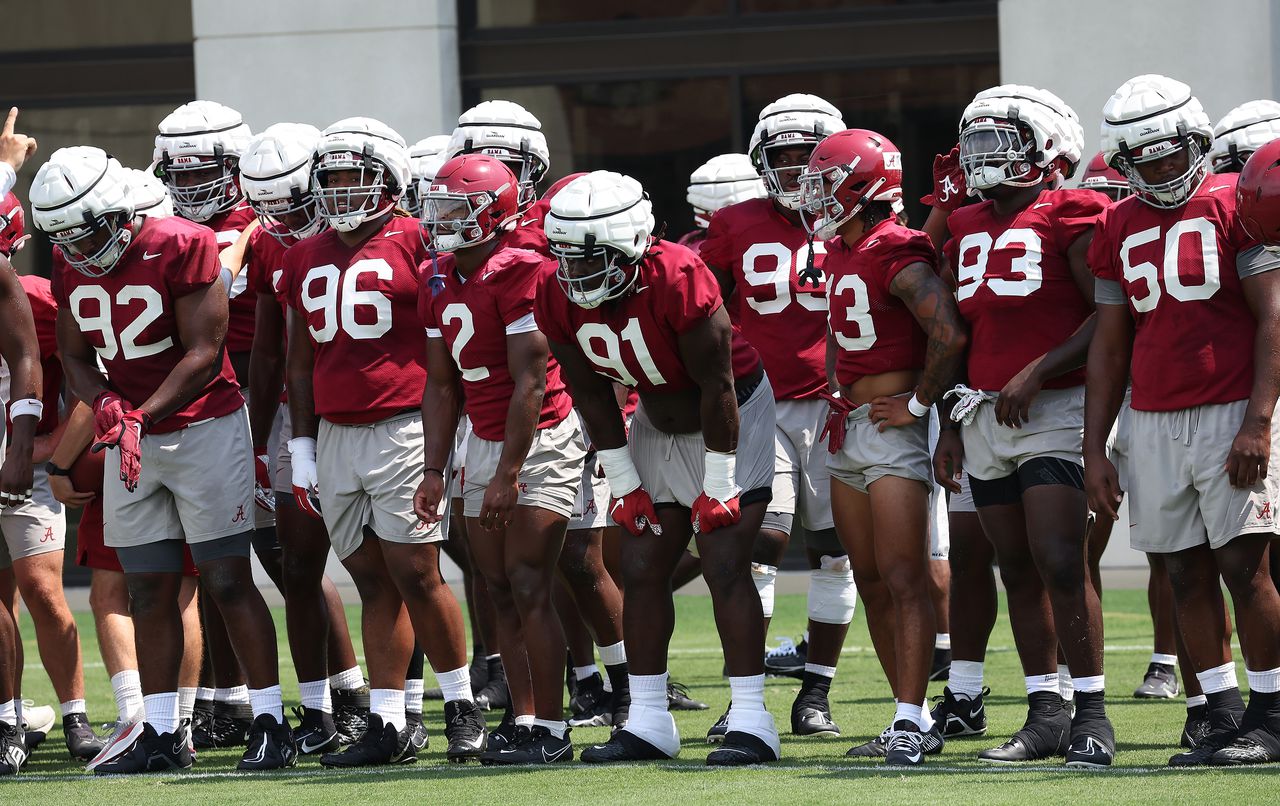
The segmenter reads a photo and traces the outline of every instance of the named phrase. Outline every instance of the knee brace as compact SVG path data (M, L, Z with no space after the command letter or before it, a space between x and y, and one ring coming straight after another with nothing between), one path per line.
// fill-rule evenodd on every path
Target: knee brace
M812 570L808 594L808 617L814 622L830 624L847 624L851 621L855 611L857 593L848 556L844 555L835 557L824 554L820 560L820 568Z
M751 569L752 579L761 600L763 615L766 619L773 615L775 595L775 587L777 572L777 567L758 563L752 563Z

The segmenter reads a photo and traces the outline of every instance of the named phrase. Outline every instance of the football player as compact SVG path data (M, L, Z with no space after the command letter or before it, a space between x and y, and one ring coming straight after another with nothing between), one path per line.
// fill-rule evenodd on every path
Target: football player
M712 158L692 172L687 190L687 200L692 209L695 227L676 242L698 252L705 237L712 216L721 209L751 199L768 198L763 180L748 155L740 154L723 154Z
M960 127L959 159L969 189L978 191L986 201L956 209L946 220L951 235L943 254L956 278L959 308L972 329L965 382L936 450L935 469L938 481L957 493L956 473L965 470L983 529L995 547L1024 672L1030 708L1026 724L1003 745L979 753L981 760L1003 763L1034 760L1065 754L1068 766L1108 766L1114 754L1113 730L1105 714L1101 611L1085 559L1087 512L1082 477L1083 363L1093 329L1092 278L1084 259L1094 219L1109 200L1093 191L1053 189L1080 162L1083 137L1076 114L1051 92L1018 85L1005 85L980 92L964 111ZM1074 687L1075 716L1060 691L1060 677L1069 677ZM1057 652L1060 640L1070 671L1058 665Z
M287 444L291 435L287 408L277 395L264 393L249 400L250 424L255 446L258 503L275 512L277 545L258 552L267 571L274 572L285 596L290 649L298 674L301 699L295 736L301 754L323 753L355 741L363 731L368 702L363 673L355 657L342 602L332 582L323 574L330 544L322 522L301 513L292 495L291 469ZM247 256L248 287L256 296L256 318L249 372L252 386L261 389L284 388L286 302L276 294L286 248L324 228L311 191L311 166L320 131L305 124L280 123L251 138L239 160L240 180L246 198L261 224L248 235ZM275 451L268 445L275 438Z
M341 120L324 131L317 147L311 187L328 229L291 246L284 254L280 287L290 306L286 370L292 437L289 442L294 497L303 513L323 518L333 548L355 580L362 602L363 639L371 686L368 728L360 740L342 752L322 755L322 765L345 767L412 761L426 741L420 713L421 688L414 708L406 703L406 676L416 636L444 691L448 756L459 759L474 754L484 732L483 716L473 706L461 611L439 571L438 543L444 538L440 524L425 524L414 514L412 500L423 465L422 391L425 383L425 343L417 310L419 264L428 256L415 221L395 210L409 180L407 150L401 136L377 120L358 117Z
M1214 127L1212 144L1208 154L1211 172L1216 174L1239 173L1250 156L1263 145L1280 138L1280 103L1272 100L1253 100L1231 109Z
M933 402L945 392L961 362L968 336L953 297L935 271L936 252L927 234L902 227L893 208L902 196L902 155L888 139L870 130L849 129L830 135L815 147L800 178L803 224L818 238L827 239L824 267L830 312L825 364L834 392L827 427L832 509L839 538L866 606L877 652L898 704L892 725L885 733L884 752L888 764L920 765L926 753L941 751L942 736L924 707L936 631L929 577L930 498L933 488L928 422Z
M1089 352L1085 445L1088 497L1099 517L1115 518L1120 489L1116 470L1105 454L1106 437L1121 405L1127 376L1132 385L1126 452L1143 470L1128 473L1132 547L1160 555L1172 584L1177 622L1206 699L1211 730L1195 748L1171 757L1170 766L1259 764L1280 759L1280 597L1266 570L1266 551L1276 531L1277 478L1268 472L1277 434L1273 415L1280 390L1280 359L1272 348L1280 334L1280 260L1243 227L1236 213L1236 175L1209 175L1210 123L1188 85L1161 75L1141 75L1122 84L1103 108L1102 142L1107 161L1126 175L1135 195L1105 211L1087 256L1097 278L1098 330ZM1232 595L1250 687L1249 707L1243 705L1224 625L1220 577Z
M423 229L435 254L420 293L419 311L426 329L428 370L422 410L431 414L426 431L426 469L415 499L415 511L428 525L442 521L447 467L461 410L471 419L462 492L472 558L486 580L498 614L499 639L512 697L514 729L480 758L487 764L553 763L573 760L573 750L563 712L564 633L551 599L557 564L580 483L585 450L581 430L559 370L533 320L533 303L546 259L531 251L501 247L504 227L518 216L519 182L497 157L466 153L443 164L423 199Z
M35 139L14 131L18 112L18 107L11 107L0 131L0 196L7 195L16 184L16 172L20 170L27 159L36 151L37 143Z
M1127 180L1119 171L1106 164L1104 154L1100 152L1090 160L1083 173L1079 183L1080 187L1097 191L1105 195L1113 201L1118 201L1131 195L1132 191Z
M297 751L282 712L272 615L253 583L248 554L252 524L252 450L244 405L222 343L227 313L214 234L209 229L175 218L136 218L124 168L98 148L76 147L58 150L38 173L32 189L33 218L56 245L53 290L58 303L58 343L69 385L77 398L94 401L96 449L112 448L118 461L104 479L105 544L115 548L125 572L137 634L146 721L142 735L128 751L94 769L101 774L190 767L190 751L179 718L178 683L184 641L178 603L185 546L189 546L206 588L226 618L236 653L248 674L254 719L241 770L273 769L292 765ZM111 378L98 369L99 359Z
M3 463L0 467L0 509L19 507L31 500L34 480L32 462L37 426L44 413L40 395L43 385L39 344L29 301L7 257L0 257L0 346L0 355L10 369L10 403L6 413L6 420L12 423L0 441ZM20 705L17 688L17 634L15 622L5 614L0 614L0 776L15 775L26 761L28 755L18 710ZM0 164L16 170L34 147L15 149L20 153L15 165L7 148L17 109L11 110L0 140Z
M673 758L679 752L679 734L667 708L667 648L674 621L670 578L691 537L695 538L712 598L733 695L724 745L706 758L709 765L740 765L778 760L777 728L764 706L763 629L759 599L750 580L750 549L769 502L773 470L774 398L758 354L731 326L713 276L688 248L652 237L654 221L648 197L635 179L599 170L571 182L552 201L544 225L560 266L545 282L535 305L536 319L562 367L610 485L612 518L638 539L621 541L625 630L631 703L627 724L606 743L583 750L583 761L601 762ZM637 389L641 400L628 433L612 382Z
M799 176L815 146L826 137L845 128L838 109L817 96L797 94L780 99L762 109L750 140L750 157L765 186L768 197L751 199L720 209L711 219L699 253L719 280L733 323L761 355L777 401L773 495L752 554L752 576L760 596L767 630L773 610L775 580L795 519L807 529L806 553L810 568L807 640L792 652L787 641L765 661L767 672L802 677L802 686L792 705L791 726L795 735L838 736L841 732L831 716L828 694L857 598L853 577L833 524L824 445L820 436L827 406L819 396L827 388L824 360L827 319L826 284L821 272L824 244L811 239L801 222ZM717 741L725 729L724 717L708 733L708 740Z

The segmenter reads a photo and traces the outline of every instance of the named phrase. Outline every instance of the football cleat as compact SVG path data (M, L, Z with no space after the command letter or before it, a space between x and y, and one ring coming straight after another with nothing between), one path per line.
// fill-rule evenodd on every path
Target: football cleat
M947 738L984 735L987 729L987 723L983 697L990 693L990 688L984 687L977 697L971 698L956 695L948 688L944 688L943 695L933 698L935 703L930 713L936 725L940 725L943 735Z
M527 729L526 736L495 753L487 754L489 760L481 760L490 765L519 765L550 764L572 761L574 757L572 744L570 738L570 729L566 727L563 737L556 737L547 727L536 725Z
M1133 697L1140 699L1174 699L1178 697L1180 691L1175 670L1173 666L1155 663L1150 663L1142 683L1134 692Z
M72 758L80 761L87 762L95 758L105 745L105 741L97 736L94 732L85 713L79 712L69 714L63 717L63 726L65 743Z
M344 746L354 744L364 734L368 722L370 702L368 685L355 689L331 689L334 725L339 737L339 743Z
M890 730L889 737L885 750L885 764L892 766L916 766L923 763L925 752L926 733L921 732L915 723L905 720L896 721Z
M22 700L21 727L28 756L36 750L46 739L48 734L56 720L56 714L51 706L38 706L31 700Z
M487 766L495 763L494 758L504 751L512 751L520 745L530 739L530 728L524 725L515 724L514 717L511 722L509 731L503 731L503 725L500 724L499 729L490 733L487 749L479 757L482 764Z
M1208 714L1208 708L1205 704L1188 708L1183 730L1180 739L1180 745L1187 749L1193 749L1201 743L1212 729Z
M189 768L193 764L185 727L180 725L173 733L158 734L150 723L144 723L142 732L130 746L118 755L97 765L93 770L96 775L133 774Z
M1265 764L1280 761L1280 719L1271 718L1268 722L1241 733L1230 743L1213 753L1209 763L1216 766L1235 766ZM1255 692L1250 698L1260 696Z
M1040 760L1051 757L1065 755L1070 744L1072 719L1065 703L1056 691L1034 692L1028 695L1029 706L1027 719L1022 727L1000 746L979 752L977 759L993 763L1006 764Z
M246 744L253 720L252 707L246 704L236 705L215 701L212 710L212 717L201 730L192 730L193 745L197 749L238 747Z
M489 662L490 677L486 685L475 694L475 702L484 710L496 710L506 708L510 703L510 694L506 678L505 668L499 658Z
M473 701L457 700L445 703L444 710L446 726L444 731L447 742L446 756L450 761L463 762L471 758L478 758L485 749L488 735L483 713Z
M625 730L620 730L615 732L606 743L589 746L581 752L581 760L585 763L609 763L639 761L669 761L672 757L647 741Z
M952 656L952 650L935 647L928 681L944 681L948 679Z
M709 743L721 743L728 731L728 723L729 709L725 709L727 710L707 732L706 741Z
M1187 767L1204 766L1211 763L1215 753L1233 743L1242 732L1241 721L1244 714L1243 708L1231 707L1210 709L1203 706L1206 713L1204 720L1207 728L1202 735L1195 737L1188 737L1189 730L1184 727L1184 742L1189 738L1194 739L1195 745L1186 751L1170 757L1168 764L1173 767ZM1189 711L1187 723L1191 723L1191 715Z
M488 683L490 676L490 665L483 652L477 650L473 655L469 668L469 674L473 692L480 691Z
M608 726L612 724L612 698L610 692L605 692L602 677L598 672L585 679L577 682L575 695L570 699L570 707L571 715L567 723L572 727Z
M421 713L406 712L406 727L398 733L397 747L390 760L394 764L409 764L417 762L417 754L427 748L429 739Z
M320 763L327 767L360 767L388 765L401 746L400 732L391 725L385 725L380 715L370 713L368 717L367 728L359 740L339 752L327 753L321 756Z
M213 718L213 708L214 704L213 700L209 700L197 699L194 704L190 725L190 729L193 739L196 734L208 731Z
M720 747L710 752L706 759L706 766L743 766L778 761L778 755L765 741L754 735L740 731L730 731L725 734Z
M98 754L88 763L87 770L91 771L104 762L115 758L129 749L143 733L143 721L140 713L130 720L119 720L112 725L112 730ZM184 729L189 732L189 723L185 723Z
M684 684L670 680L667 685L668 710L678 710L691 711L706 710L710 707L706 703L693 699L689 694L688 688Z
M27 750L23 731L20 726L11 725L0 721L0 776L15 775L26 762L29 754Z
M869 741L851 748L845 753L845 757L856 758L875 758L884 757L887 751L887 747L892 733L892 727L887 727L877 736Z
M803 640L798 644L793 643L790 638L780 638L779 646L767 651L764 658L764 670L767 675L776 676L787 676L799 679L803 677L804 669L807 659L807 641Z
M305 755L331 752L339 749L340 743L333 715L319 710L302 706L292 709L299 724L292 731L298 754Z
M512 709L508 706L497 728L489 733L485 748L486 751L497 751L516 740L517 727Z
M293 732L287 721L279 722L272 715L263 713L257 716L252 722L247 741L247 748L236 768L242 771L261 771L281 769L295 766L298 752Z
M823 691L814 689L806 690L802 689L793 703L791 710L791 725L792 733L798 736L809 736L823 738L835 738L841 735L840 729L832 719L828 697Z
M1105 712L1103 691L1085 693L1077 692L1075 698L1077 708L1071 724L1069 745L1066 755L1066 766L1080 768L1103 768L1111 766L1115 753L1115 740L1113 727Z

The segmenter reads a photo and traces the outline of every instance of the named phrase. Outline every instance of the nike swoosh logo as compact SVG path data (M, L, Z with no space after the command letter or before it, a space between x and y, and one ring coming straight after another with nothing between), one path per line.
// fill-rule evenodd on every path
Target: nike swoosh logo
M918 751L913 754L908 756L908 758L912 763L916 763L920 761L922 757L922 752Z
M559 760L561 758L571 749L571 745L566 745L552 754L548 754L545 748L542 749L542 754L544 762L548 763L552 763Z
M1037 209L1046 206L1050 206L1053 202L1046 202L1034 204L1032 209Z
M537 223L537 219L525 219L520 221L518 226L528 226L533 225Z
M144 261L148 261L158 257L162 254L160 253L149 253L144 250L144 253L142 258Z
M1219 190L1231 188L1229 187L1231 186L1223 185L1221 186L1217 186L1210 188L1209 192L1211 193Z
M313 745L310 741L312 737L307 736L300 744L299 748L301 753L309 754L314 752L324 746L330 743L332 737L326 738Z
M396 235L402 234L403 231L393 231L384 233L384 237L390 237Z

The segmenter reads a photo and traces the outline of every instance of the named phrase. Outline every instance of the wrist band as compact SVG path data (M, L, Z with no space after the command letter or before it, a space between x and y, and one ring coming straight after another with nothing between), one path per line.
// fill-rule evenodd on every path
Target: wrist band
M918 419L927 415L930 410L930 406L923 404L918 401L913 391L907 403L907 408L910 414Z
M51 476L70 476L72 471L68 468L64 468L60 467L52 461L46 462L45 469L46 473Z
M9 416L12 421L19 417L28 415L33 416L38 420L42 418L44 405L42 401L34 398L27 398L18 400L12 402L9 408Z
M424 475L427 473L436 473L443 479L445 475L444 471L440 468L430 467L424 468Z

